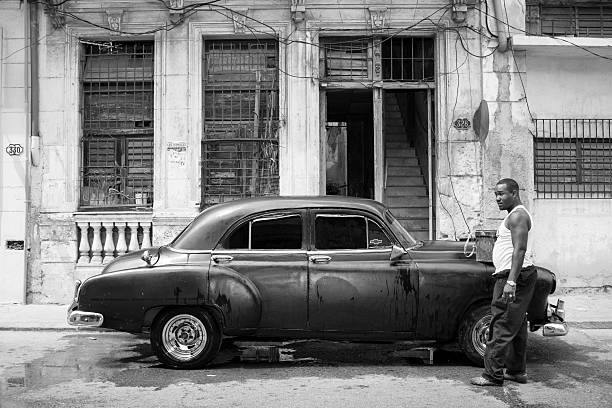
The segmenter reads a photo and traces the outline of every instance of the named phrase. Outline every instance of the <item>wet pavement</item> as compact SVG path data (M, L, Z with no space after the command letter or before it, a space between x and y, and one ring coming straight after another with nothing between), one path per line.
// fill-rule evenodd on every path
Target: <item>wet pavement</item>
M160 365L152 352L146 337L110 332L88 332L8 331L0 332L0 407L160 407L189 406L240 407L403 407L407 406L484 407L593 407L612 406L612 329L574 328L567 337L559 338L544 338L537 334L530 335L528 358L530 382L524 385L509 383L503 387L479 388L468 384L469 378L480 374L480 369L470 366L459 352L437 350L433 366L408 356L409 344L384 344L307 341L281 345L280 361L276 363L241 363L238 347L227 344L217 360L207 369L185 371L168 369Z

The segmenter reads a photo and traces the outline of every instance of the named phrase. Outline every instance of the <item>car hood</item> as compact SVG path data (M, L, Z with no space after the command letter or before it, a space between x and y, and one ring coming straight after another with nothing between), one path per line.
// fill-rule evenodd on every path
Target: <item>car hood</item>
M187 254L171 250L164 246L152 247L131 252L120 256L112 261L103 269L102 274L106 274L131 269L138 269L142 268L153 269L157 267L164 266L171 264L177 264L186 263L188 258ZM152 255L151 263L150 267L142 258L142 257L146 250Z
M434 258L439 259L475 259L475 254L473 254L474 243L472 242L467 243L454 241L442 240L433 240L431 241L423 241L418 245L408 250L408 254L413 259L421 259L425 258L430 259Z

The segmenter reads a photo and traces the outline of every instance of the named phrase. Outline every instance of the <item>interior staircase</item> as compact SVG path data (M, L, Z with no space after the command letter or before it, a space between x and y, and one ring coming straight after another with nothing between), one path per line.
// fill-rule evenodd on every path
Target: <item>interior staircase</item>
M429 204L427 183L421 165L427 166L427 163L420 163L413 145L410 140L412 136L407 132L396 96L392 94L385 94L384 109L384 129L386 174L385 193L385 203L401 224L418 240L427 240L429 235Z

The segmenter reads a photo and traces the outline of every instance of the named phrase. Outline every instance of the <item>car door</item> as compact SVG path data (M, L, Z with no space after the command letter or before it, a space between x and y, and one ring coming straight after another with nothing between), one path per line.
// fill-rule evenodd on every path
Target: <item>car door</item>
M364 213L321 210L311 212L310 226L311 226L309 258L309 329L317 331L367 332L413 332L416 326L418 273L406 263L391 262L390 257L394 240L393 236L382 220Z
M235 277L236 285L245 285L250 287L249 296L257 297L256 302L249 303L250 308L259 307L259 322L256 329L305 329L307 320L307 253L306 255L304 212L293 211L291 212L278 212L263 214L244 220L226 234L219 247L214 250L211 256L211 274L225 273ZM223 299L228 304L243 305L240 299ZM223 293L211 293L212 298L226 295ZM239 322L229 322L230 325L239 325ZM241 313L232 309L230 314ZM236 291L236 296L240 296L241 291Z

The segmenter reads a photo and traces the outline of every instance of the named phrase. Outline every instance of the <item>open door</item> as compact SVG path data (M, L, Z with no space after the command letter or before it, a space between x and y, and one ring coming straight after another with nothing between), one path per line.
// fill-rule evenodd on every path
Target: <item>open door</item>
M326 92L326 99L325 154L325 190L327 195L340 195L369 198L374 198L374 164L373 119L371 95L371 90L342 90Z

